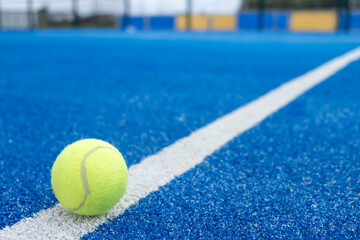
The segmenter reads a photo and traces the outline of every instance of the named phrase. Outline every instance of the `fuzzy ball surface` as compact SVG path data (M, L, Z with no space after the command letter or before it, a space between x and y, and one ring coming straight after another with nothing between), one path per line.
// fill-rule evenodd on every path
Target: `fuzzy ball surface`
M51 175L51 182L54 193L59 202L65 207L76 214L89 216L104 213L111 209L121 198L124 194L126 189L128 176L127 167L123 157L119 151L112 145L101 140L93 139L84 139L75 142L67 146L58 156L52 168Z

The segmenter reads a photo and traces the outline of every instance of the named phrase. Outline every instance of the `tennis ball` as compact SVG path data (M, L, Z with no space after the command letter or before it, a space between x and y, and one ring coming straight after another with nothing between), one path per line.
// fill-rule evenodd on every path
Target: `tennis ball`
M126 164L122 155L115 147L108 143L97 139L83 139L69 145L60 153L52 167L51 176L51 182L54 193L59 202L68 209L73 212L80 215L97 215L106 212L114 206L121 198L125 192L127 184L128 173Z

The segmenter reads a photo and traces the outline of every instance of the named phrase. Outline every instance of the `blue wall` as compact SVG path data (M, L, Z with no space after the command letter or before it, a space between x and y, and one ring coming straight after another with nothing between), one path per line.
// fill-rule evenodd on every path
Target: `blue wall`
M283 30L287 30L288 28L288 24L290 17L290 12L277 12L273 14L275 21L274 26L276 29Z
M351 28L355 29L360 30L360 12L355 12L354 14L353 12L351 24Z
M353 12L349 18L347 20L347 17L345 13L341 13L340 18L340 23L339 25L340 29L345 29L346 25L346 21L350 21L349 25L350 29L355 30L360 30L360 12Z
M290 14L289 12L264 12L263 15L263 25L264 29L269 29L286 30L288 26L288 22ZM238 19L238 26L240 30L253 30L257 29L258 25L259 16L257 12L243 12L239 14Z
M245 13L240 13L240 15L238 17L238 28L240 29L247 30L256 29L258 25L258 16L256 12L243 12Z
M175 18L171 16L153 16L155 17L150 17L150 27L151 29L162 30L169 29L167 30L174 29L175 29L175 24L174 26L175 20Z

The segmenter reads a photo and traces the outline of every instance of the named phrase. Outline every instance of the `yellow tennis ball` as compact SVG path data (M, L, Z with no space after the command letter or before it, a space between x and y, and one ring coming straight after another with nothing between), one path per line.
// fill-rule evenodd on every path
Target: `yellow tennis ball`
M109 143L95 139L83 139L67 146L60 154L57 158L52 168L51 175L51 183L56 197L61 204L74 213L81 215L97 215L106 212L114 206L121 198L124 194L126 189L128 176L127 167L123 157L119 151Z

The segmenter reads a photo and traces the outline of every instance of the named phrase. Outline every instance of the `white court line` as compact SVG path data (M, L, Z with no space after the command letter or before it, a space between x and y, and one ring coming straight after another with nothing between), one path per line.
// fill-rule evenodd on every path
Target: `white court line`
M171 181L176 177L188 171L235 137L251 128L298 97L305 92L328 78L352 62L360 59L360 47L359 47L322 65L315 69L282 85L253 101L201 128L190 135L179 140L155 154L148 157L138 164L131 166L129 172L128 188L122 200L108 213L95 217L83 217L71 213L59 205L41 211L30 218L23 219L11 227L7 227L0 231L0 239L77 239L84 235L93 231L101 224L122 214L126 209L135 204L141 199L154 192Z

